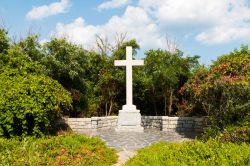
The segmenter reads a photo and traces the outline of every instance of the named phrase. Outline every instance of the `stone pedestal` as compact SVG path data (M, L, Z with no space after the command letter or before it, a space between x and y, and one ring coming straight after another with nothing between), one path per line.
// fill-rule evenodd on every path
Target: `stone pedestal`
M118 121L117 127L116 130L118 132L131 132L129 131L138 132L143 132L144 129L143 128L141 125L141 117L140 110L137 110L135 105L124 105L122 108L122 110L119 110Z

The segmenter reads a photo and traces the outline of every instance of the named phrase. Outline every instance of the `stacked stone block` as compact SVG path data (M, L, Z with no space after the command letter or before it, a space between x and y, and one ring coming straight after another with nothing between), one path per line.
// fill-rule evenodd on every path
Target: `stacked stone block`
M205 126L204 120L205 120L204 118L192 117L171 117L163 116L162 119L162 130L165 131L171 131L186 132L193 131L197 132L202 131Z
M117 116L110 116L108 117L101 117L83 118L64 118L58 121L57 124L63 124L63 123L67 124L69 128L76 132L95 131L93 130L104 129L114 129L117 125Z
M145 129L157 129L162 130L162 116L142 116L142 125L144 128Z
M203 129L207 124L207 118L205 117L179 117L157 116L142 116L142 126L146 129L156 129L164 131L170 131L187 132L192 131L199 132L203 130ZM118 117L116 116L110 116L106 117L102 117L82 118L65 118L58 120L57 124L67 124L73 131L78 132L94 131L100 130L115 129L117 126L117 121Z
M203 130L203 129L206 125L206 118L202 117L177 117L159 116L142 116L142 125L144 128L157 129L165 131L173 131L184 132L193 131L198 132Z

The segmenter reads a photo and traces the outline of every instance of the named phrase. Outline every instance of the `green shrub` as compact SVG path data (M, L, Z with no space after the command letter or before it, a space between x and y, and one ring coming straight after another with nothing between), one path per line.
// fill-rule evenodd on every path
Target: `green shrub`
M17 139L0 139L0 165L8 166L9 165L27 165L31 166L44 165L42 166L51 165L70 165L74 166L81 165L93 165L100 166L98 165L106 166L114 164L118 160L114 150L107 147L100 139L96 138L88 138L82 135L70 134L65 134L60 136L53 136L41 138L26 138L19 142Z
M250 128L247 126L240 127L238 126L234 126L232 127L227 127L222 133L219 138L220 138L221 141L226 142L233 142L235 143L246 142L250 143Z
M18 75L12 76L8 75L7 76L5 72L0 75L0 136L10 137L17 136L23 136L32 135L39 136L51 132L54 120L62 111L70 108L71 99L68 92L59 84L55 81L48 77L42 76L32 75L22 76Z
M201 135L201 139L204 140L209 140L212 136L212 138L216 138L218 140L222 142L227 142L238 143L245 142L250 143L250 127L248 126L241 126L237 125L239 126L231 126L227 127L222 131L219 130L219 128L211 127L208 128L204 130L203 134Z
M207 70L204 68L200 68L193 77L193 78L188 81L182 89L185 95L188 96L190 108L196 112L204 112L210 117L211 129L210 131L207 131L206 135L216 133L225 133L225 129L231 126L240 127L250 127L250 83L250 52L247 46L242 46L241 49L219 57L217 61L213 62L213 65ZM239 131L237 135L241 137L239 133L243 133ZM238 139L241 140L247 140L245 139Z
M17 46L13 46L13 47L7 50L6 53L0 53L0 74L3 73L5 73L5 75L13 76L18 75L25 76L28 74L42 74L43 72L43 67L37 63L32 61L30 57L28 57L28 55L22 53L21 49Z
M183 166L184 165L244 165L250 165L250 149L249 144L243 143L239 145L231 143L222 143L214 140L210 140L206 142L196 141L181 143L168 143L164 142L158 143L146 148L139 151L137 155L128 161L125 165L128 166L147 166L179 165Z
M0 53L0 124L0 136L10 137L17 136L25 136L29 135L40 136L51 132L53 123L57 115L71 108L71 100L70 93L65 90L58 82L49 77L43 75L42 66L34 62L26 55L22 53L21 49L17 46L13 46L12 48L8 49L6 53Z

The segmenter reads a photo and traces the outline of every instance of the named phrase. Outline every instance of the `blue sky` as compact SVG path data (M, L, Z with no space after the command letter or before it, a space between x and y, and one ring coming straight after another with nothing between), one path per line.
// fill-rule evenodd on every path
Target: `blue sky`
M201 55L201 63L209 64L220 55L231 51L243 44L250 45L250 0L172 0L73 0L0 0L0 23L5 25L9 30L10 36L17 38L27 35L29 29L40 34L41 43L53 37L66 37L72 42L83 45L87 49L95 48L95 37L98 35L107 38L111 45L115 40L116 34L126 34L127 39L135 38L141 46L141 50L138 56L143 57L144 50L160 48L166 49L167 45L166 38L173 40L182 51L187 55Z

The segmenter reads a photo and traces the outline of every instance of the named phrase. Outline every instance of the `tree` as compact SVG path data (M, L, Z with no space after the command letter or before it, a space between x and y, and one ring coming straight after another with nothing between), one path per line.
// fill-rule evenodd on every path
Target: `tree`
M43 57L45 56L43 51L42 48L42 47L38 40L39 38L39 36L37 35L32 35L34 36L29 36L23 39L16 44L17 45L20 47L23 53L24 54L28 55L33 61L37 61L37 62L41 63Z
M190 75L190 72L193 67L198 64L198 56L192 57L188 57L184 58L182 52L178 50L174 53L158 49L159 50L150 50L146 52L145 65L145 72L147 79L149 97L151 97L153 102L153 108L156 115L159 114L157 110L161 109L164 115L170 115L172 112L174 102L177 101L177 92L179 88L185 83Z
M56 80L72 93L73 101L74 112L71 113L71 116L83 116L81 115L86 109L86 84L84 79L85 77L87 65L87 58L88 52L80 47L76 45L70 43L64 39L53 39L44 45L45 56L42 60L42 64L46 66L46 71L49 76Z
M8 34L6 30L2 28L0 28L0 53L6 53L6 52L10 45L9 41L10 43L10 41L7 35Z
M178 50L178 45L176 41L176 39L172 39L167 36L166 36L165 40L166 38L166 50L171 53L176 53Z
M110 45L108 41L107 37L102 38L101 36L97 35L96 38L96 43L97 47L100 52L101 55L108 55L108 53L110 50Z
M90 117L93 116L103 115L101 109L103 109L101 103L101 97L102 99L101 93L101 89L99 86L99 82L102 76L101 72L106 65L108 61L109 57L101 55L97 53L92 51L93 52L89 52L87 58L88 62L86 68L86 72L84 80L85 80L87 89L87 94L88 106L87 111L85 115L86 116Z
M116 69L114 67L114 62L113 60L109 60L108 62L107 60L105 67L101 69L100 74L100 79L98 83L98 85L100 89L101 98L102 106L104 106L105 110L105 114L106 116L110 116L113 112L114 107L115 108L117 114L118 109L118 105L121 106L121 104L118 104L117 101L117 97L121 91L124 91L122 89L124 86L122 78L124 78L124 72L120 71L122 70Z

